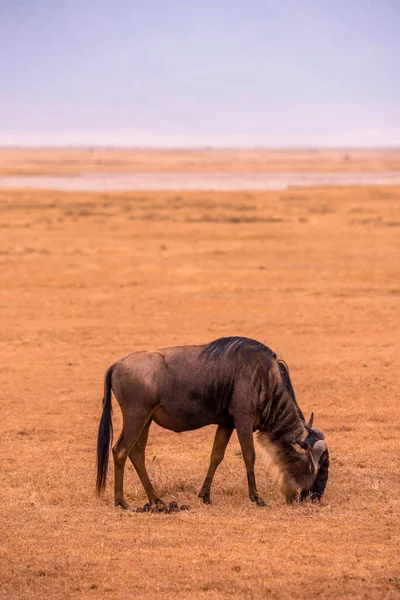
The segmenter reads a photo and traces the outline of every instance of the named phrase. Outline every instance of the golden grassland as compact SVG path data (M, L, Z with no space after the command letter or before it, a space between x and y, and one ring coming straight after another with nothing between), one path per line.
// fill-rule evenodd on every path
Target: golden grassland
M400 170L400 149L300 149L296 150L248 149L198 149L184 150L97 148L12 148L0 147L0 175L69 175L85 173L116 173L168 171L207 172L317 171L323 172L336 171L363 171L372 172Z
M399 410L400 188L297 189L284 192L94 193L0 191L1 262L0 363L2 387L1 429L0 594L6 598L203 599L398 598L400 593L399 544ZM214 481L212 506L204 506L196 496L207 468L214 427L178 435L152 425L147 456L150 474L163 499L190 505L190 511L174 514L137 514L113 508L111 464L106 495L98 500L94 495L96 434L100 415L104 371L113 360L134 350L186 343L204 343L222 335L251 336L269 345L288 361L299 402L307 416L314 409L317 426L325 430L331 453L331 473L323 503L287 506L257 462L258 489L273 508L259 509L248 501L245 471L235 435ZM147 500L132 467L128 465L125 482L128 500L138 507ZM114 401L114 427L120 431L120 412Z

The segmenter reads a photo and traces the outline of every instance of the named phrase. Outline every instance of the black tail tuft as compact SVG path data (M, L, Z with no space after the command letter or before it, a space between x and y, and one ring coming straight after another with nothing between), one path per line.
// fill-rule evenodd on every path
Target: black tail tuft
M112 394L111 379L113 367L113 364L106 373L104 383L104 387L103 410L99 426L98 434L97 453L97 475L96 490L99 495L105 488L107 477L109 454L110 446L112 442L113 431L112 422L112 411L111 398Z

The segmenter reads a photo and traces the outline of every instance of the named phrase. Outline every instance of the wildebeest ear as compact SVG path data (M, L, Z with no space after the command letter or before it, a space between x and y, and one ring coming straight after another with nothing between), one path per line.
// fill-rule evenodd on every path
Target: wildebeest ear
M314 418L314 414L312 411L308 424L307 422L307 427L312 428Z

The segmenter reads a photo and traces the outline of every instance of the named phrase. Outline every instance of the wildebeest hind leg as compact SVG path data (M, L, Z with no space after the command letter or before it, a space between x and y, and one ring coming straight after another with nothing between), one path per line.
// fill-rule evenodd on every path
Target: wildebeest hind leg
M257 490L256 485L254 469L255 459L255 454L253 434L253 421L236 423L237 433L241 448L246 468L250 500L260 506L269 506L260 496Z
M223 427L220 425L217 429L215 437L208 471L205 479L199 494L205 504L211 504L210 493L211 486L216 469L223 459L225 452L227 446L233 431L233 427Z
M125 463L128 456L139 439L143 430L149 423L149 418L151 421L151 413L146 415L135 415L134 421L131 416L129 419L124 419L123 429L117 442L113 448L114 472L115 505L127 509L131 508L126 501L124 497L124 488L123 484Z
M147 443L149 431L151 423L151 418L143 429L137 441L129 454L129 457L137 473L149 499L150 503L163 504L161 500L157 495L148 476L145 464L145 450Z

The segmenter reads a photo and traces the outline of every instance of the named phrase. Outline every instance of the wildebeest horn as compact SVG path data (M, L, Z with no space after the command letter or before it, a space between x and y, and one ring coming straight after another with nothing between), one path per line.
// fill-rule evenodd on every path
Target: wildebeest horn
M326 442L322 440L318 440L311 449L310 454L311 458L314 468L315 473L317 470L319 461L322 455L325 451L327 448Z
M308 423L307 424L308 427L312 428L314 417L314 413L312 412Z

